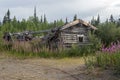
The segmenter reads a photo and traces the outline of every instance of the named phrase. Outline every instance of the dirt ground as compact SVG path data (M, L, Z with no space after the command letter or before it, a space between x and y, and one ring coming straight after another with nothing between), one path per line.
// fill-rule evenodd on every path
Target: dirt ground
M41 58L37 59L24 59L24 60L9 58L0 58L0 80L120 80L119 77L115 77L112 73L112 72L108 70L104 70L98 69L92 70L92 72L85 68L84 64L84 60L80 58L72 58L56 59L45 59Z

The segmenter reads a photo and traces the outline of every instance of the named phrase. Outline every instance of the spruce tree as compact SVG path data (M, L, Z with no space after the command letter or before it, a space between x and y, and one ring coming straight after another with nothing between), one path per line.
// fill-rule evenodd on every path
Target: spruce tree
M42 23L43 21L43 17L41 16L40 22Z
M75 13L73 21L77 20L77 15Z
M115 21L113 15L111 13L110 17L109 21L110 19L110 22L114 23Z
M54 21L54 27L58 26L57 25L57 21L55 19Z
M35 24L37 21L36 11L36 7L34 7L34 15L33 20Z
M4 25L7 21L7 19L6 14L3 19L3 23Z
M98 13L97 22L97 26L100 22L100 17Z
M46 15L44 13L44 23L47 23Z
M18 26L18 22L15 16L14 17L12 21L13 28L14 27L18 27L17 24Z
M11 19L10 18L10 12L8 8L7 15L7 19L9 23Z
M66 20L65 24L69 23L68 22L68 20L66 16Z
M91 20L91 24L95 26L96 22L95 18L94 20L94 15L93 18Z
M34 8L34 21L35 25L37 22L37 18L36 9L36 5Z
M2 23L0 20L0 25L1 27Z
M117 21L117 27L120 27L120 15Z
M3 24L7 23L5 22L10 22L11 21L10 17L10 13L9 8L3 19Z

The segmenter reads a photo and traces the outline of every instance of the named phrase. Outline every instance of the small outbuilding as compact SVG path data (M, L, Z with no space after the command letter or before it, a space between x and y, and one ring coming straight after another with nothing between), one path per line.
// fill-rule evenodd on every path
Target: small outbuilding
M70 47L74 44L79 45L77 46L82 45L88 45L90 44L88 35L90 30L97 30L97 28L89 23L86 22L82 20L78 19L76 20L66 24L61 27L59 27L52 29L50 36L48 34L48 43L50 47L61 47L59 46L64 47Z

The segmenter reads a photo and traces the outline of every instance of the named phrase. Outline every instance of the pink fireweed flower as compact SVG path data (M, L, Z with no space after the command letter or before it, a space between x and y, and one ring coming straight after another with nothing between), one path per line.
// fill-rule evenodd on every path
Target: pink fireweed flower
M120 42L116 42L118 43L110 43L112 44L108 47L104 47L104 46L103 44L101 51L102 49L102 52L108 53L112 53L119 52L120 50Z

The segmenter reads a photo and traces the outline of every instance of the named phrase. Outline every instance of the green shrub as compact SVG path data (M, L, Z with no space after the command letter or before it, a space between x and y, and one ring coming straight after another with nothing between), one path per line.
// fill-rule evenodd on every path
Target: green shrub
M93 33L89 32L89 38L91 45L92 43L91 47L90 47L93 52L100 51L100 50L102 46L101 39L99 39L96 35L95 36L93 31Z
M117 26L117 24L109 22L110 23L103 23L98 26L98 30L96 30L96 34L98 38L99 37L104 45L108 46L112 43L110 42L116 42L114 41L120 40L120 27Z
M90 59L85 59L85 60L88 66L89 65L95 67L100 67L104 69L111 69L115 71L120 74L120 60L119 62L120 58L120 53L119 52L117 53L101 53L95 54L97 55L93 58L95 59L88 58Z

